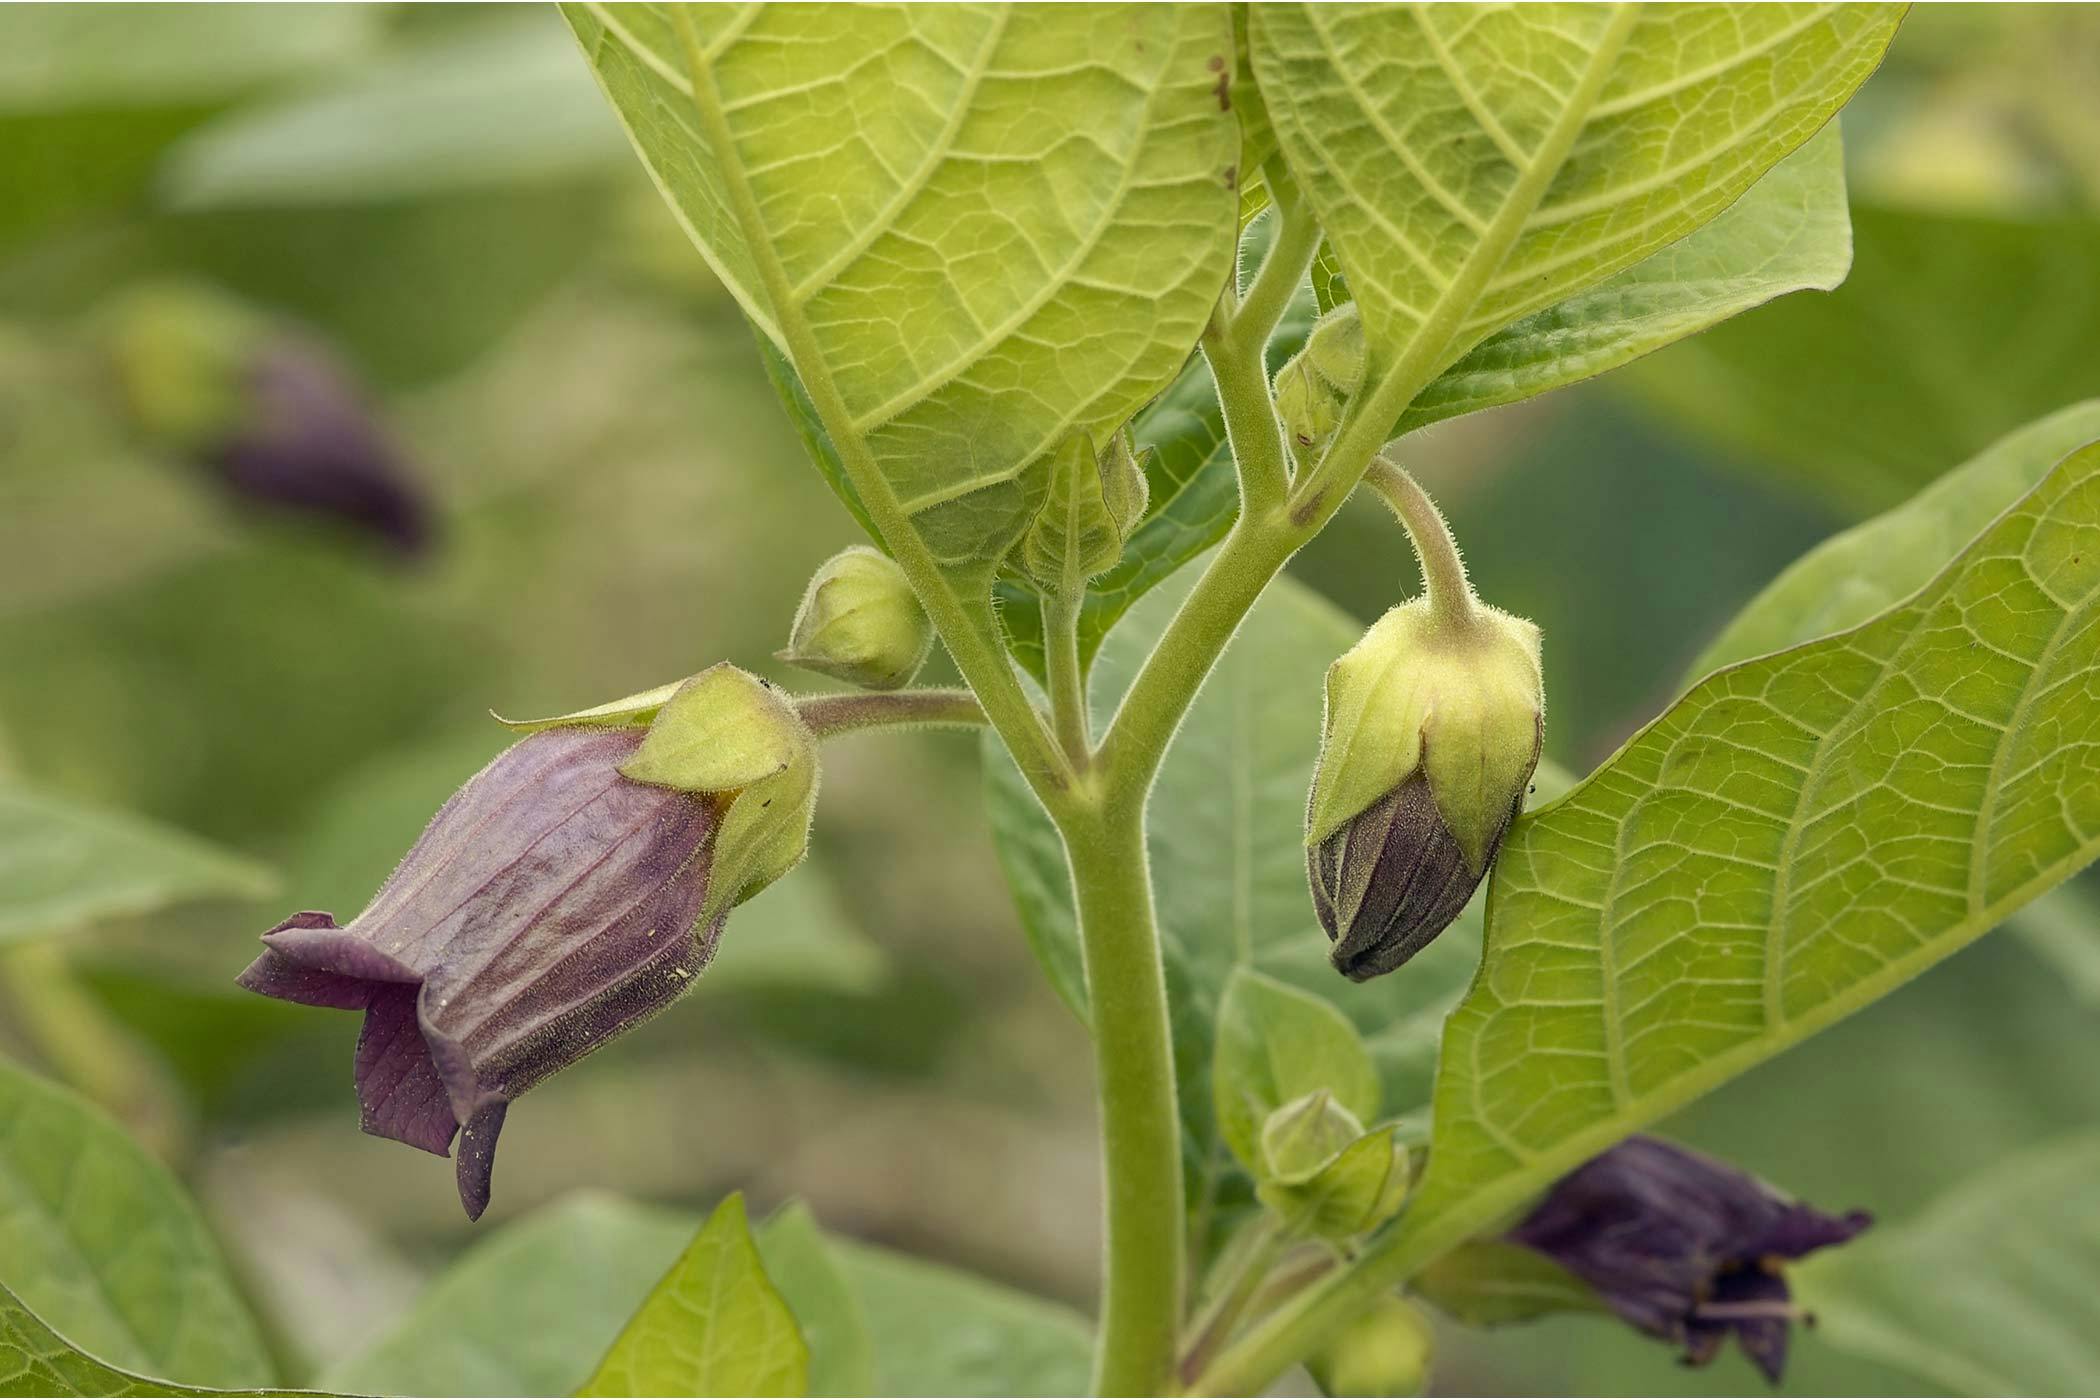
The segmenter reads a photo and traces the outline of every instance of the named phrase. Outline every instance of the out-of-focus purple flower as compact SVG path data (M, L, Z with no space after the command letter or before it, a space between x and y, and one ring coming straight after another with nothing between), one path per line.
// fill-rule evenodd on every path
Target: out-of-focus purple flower
M469 1217L478 1218L488 1203L494 1149L511 1100L662 1009L687 990L714 953L724 915L697 929L707 899L722 811L720 798L629 780L618 771L644 740L642 729L556 728L532 735L504 752L449 800L362 913L342 927L327 913L300 912L262 936L268 948L238 979L249 990L296 1003L364 1011L354 1073L364 1129L445 1156L458 1135L457 1185Z
M243 368L245 414L219 442L204 449L204 456L230 490L251 501L329 518L377 536L404 554L420 554L431 536L430 510L402 455L343 364L322 346L300 337L283 333L258 346Z
M1850 1240L1872 1223L1865 1211L1832 1216L1787 1198L1746 1173L1655 1138L1637 1135L1562 1178L1508 1239L1544 1253L1594 1289L1614 1312L1640 1330L1682 1347L1686 1364L1706 1365L1732 1332L1755 1365L1776 1385L1783 1371L1792 1323L1802 1316L1792 1304L1782 1267L1813 1251Z

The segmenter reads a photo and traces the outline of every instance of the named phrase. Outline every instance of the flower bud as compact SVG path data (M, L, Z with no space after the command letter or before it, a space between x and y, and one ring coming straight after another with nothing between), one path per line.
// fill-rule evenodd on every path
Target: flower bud
M1264 1122L1261 1141L1268 1179L1297 1183L1309 1180L1364 1134L1359 1120L1322 1089L1302 1096L1276 1108Z
M1335 390L1344 397L1353 395L1362 381L1366 359L1366 347L1360 314L1354 303L1350 302L1336 307L1318 321L1307 339L1304 354L1313 369Z
M231 299L191 287L160 285L130 294L108 322L108 348L126 410L145 438L208 469L232 492L251 503L330 518L378 536L405 554L419 552L430 535L430 508L352 374L320 341L271 320Z
M869 689L892 690L907 684L924 664L934 640L934 628L899 565L871 547L857 544L826 560L814 575L795 616L789 646L777 654L781 660Z
M1151 453L1134 454L1126 432L1116 433L1105 451L1096 452L1089 437L1076 433L1064 439L1050 455L1044 469L1042 502L1014 554L1021 571L1039 586L1054 593L1077 593L1091 579L1113 567L1122 556L1124 543L1141 520L1150 495L1144 466Z
M1422 597L1393 608L1328 673L1325 735L1308 811L1308 867L1316 911L1333 944L1331 960L1345 975L1360 981L1393 970L1422 949L1459 915L1484 876L1525 794L1542 742L1543 700L1537 627L1473 601L1458 626Z
M1418 1309L1389 1293L1347 1322L1325 1346L1305 1363L1324 1395L1332 1397L1402 1397L1422 1394L1427 1384L1434 1343L1432 1328Z
M1784 1276L1784 1265L1814 1251L1845 1243L1870 1226L1872 1217L1858 1210L1837 1218L1786 1197L1744 1172L1658 1139L1637 1135L1563 1177L1508 1236L1510 1242L1542 1253L1597 1291L1610 1310L1640 1330L1681 1347L1687 1365L1711 1362L1731 1334L1770 1382L1781 1380L1796 1309Z
M1343 395L1314 369L1307 353L1302 351L1279 368L1274 385L1276 411L1284 425L1295 457L1303 464L1317 458L1340 425L1345 403Z

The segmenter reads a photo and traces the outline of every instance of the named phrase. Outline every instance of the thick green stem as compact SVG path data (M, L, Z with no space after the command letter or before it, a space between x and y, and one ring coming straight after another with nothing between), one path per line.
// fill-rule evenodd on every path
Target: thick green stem
M1078 640L1078 624L1085 586L1082 581L1075 590L1044 594L1041 606L1045 643L1045 662L1054 732L1074 770L1084 771L1091 759L1091 733Z
M1376 491L1396 515L1408 533L1419 562L1431 612L1442 626L1458 633L1472 626L1478 609L1457 544L1435 502L1409 473L1382 455L1373 460L1364 477L1364 484Z
M1160 1395L1172 1387L1183 1293L1184 1219L1179 1123L1165 982L1145 849L1142 802L1111 804L1071 816L1061 824L1075 887L1095 1049L1105 1191L1105 1270L1094 1384L1100 1395Z
M871 728L921 727L981 727L989 722L975 695L970 690L928 688L890 692L841 692L799 697L793 702L796 711L819 740Z

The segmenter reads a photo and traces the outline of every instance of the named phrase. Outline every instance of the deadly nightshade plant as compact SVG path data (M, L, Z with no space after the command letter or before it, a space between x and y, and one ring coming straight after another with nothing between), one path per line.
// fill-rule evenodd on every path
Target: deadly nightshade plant
M1471 1249L1557 1261L1631 1322L1705 1360L1730 1332L1776 1377L1786 1341L1778 1263L1858 1230L1782 1200L1732 1169L1622 1138L1915 974L2100 853L2100 753L2073 702L2100 689L2100 629L2071 627L2100 589L2076 542L2100 528L2100 459L2073 456L1961 549L1912 601L1702 681L1568 796L1525 812L1545 736L1539 629L1478 599L1444 520L1388 444L1427 424L1587 378L1781 293L1836 284L1850 255L1834 115L1879 60L1900 16L1892 7L1681 5L670 7L578 4L564 11L636 150L733 298L815 463L872 542L821 569L792 628L787 657L873 691L787 697L732 669L549 721L454 798L366 913L342 927L305 914L274 930L248 981L263 991L367 1012L359 1082L368 1125L437 1150L464 1131L463 1197L477 1210L507 1100L664 1003L703 965L732 903L790 867L806 840L818 740L859 729L936 722L989 729L994 819L1034 943L1093 1036L1105 1182L1104 1267L1093 1381L1101 1393L1255 1394L1301 1363L1339 1390L1424 1384L1428 1332L1406 1289ZM1275 579L1365 484L1398 514L1425 581L1359 638ZM1248 659L1186 787L1167 780L1211 715L1207 683L1235 637L1318 661L1304 677ZM1433 1097L1360 1032L1446 1018ZM1421 966L1474 946L1452 929L1488 886L1480 967L1460 1001ZM2018 557L2031 581L1984 650L1966 640ZM1929 836L1876 863L1851 839L1876 821ZM931 627L965 685L911 689ZM1219 983L1252 986L1257 958L1294 984L1236 1000ZM1132 604L1201 558L1171 609ZM1287 830L1257 819L1277 790L1291 794ZM1255 713L1247 675L1289 699ZM1257 881L1297 869L1285 901ZM1183 1092L1213 1067L1211 1103Z

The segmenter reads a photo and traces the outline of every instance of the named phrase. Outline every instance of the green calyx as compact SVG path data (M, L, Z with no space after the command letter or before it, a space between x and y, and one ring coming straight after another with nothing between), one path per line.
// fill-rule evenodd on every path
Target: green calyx
M1274 384L1275 409L1286 428L1294 454L1303 462L1317 458L1339 428L1349 402L1365 373L1366 349L1360 318L1352 302L1335 308L1316 324L1301 351L1278 370Z
M1421 770L1439 812L1476 876L1483 873L1510 815L1519 803L1540 755L1544 705L1538 627L1471 599L1465 608L1434 607L1427 595L1392 608L1327 673L1325 735L1308 814L1308 845L1317 844Z
M1341 1328L1306 1364L1323 1394L1332 1397L1399 1397L1421 1395L1427 1386L1434 1345L1433 1328L1420 1310L1396 1296L1384 1295Z
M620 769L629 780L710 796L720 801L721 822L714 839L713 868L703 922L756 894L798 864L806 853L818 784L816 741L785 696L767 683L728 663L719 663L682 684L656 714L637 750Z
M247 413L247 368L269 330L265 317L233 299L200 286L175 282L150 284L127 293L103 318L103 345L126 413L144 436L161 448L186 453L208 449L241 429Z
M1404 1203L1411 1183L1409 1153L1391 1124L1365 1131L1356 1117L1324 1091L1315 1091L1277 1107L1264 1122L1261 1139L1263 1163L1256 1195L1290 1233L1332 1240L1348 1239L1364 1233L1392 1218Z
M894 690L908 683L925 663L934 639L934 628L899 565L870 546L856 545L827 560L815 573L795 615L789 646L777 654L780 660L869 689Z

